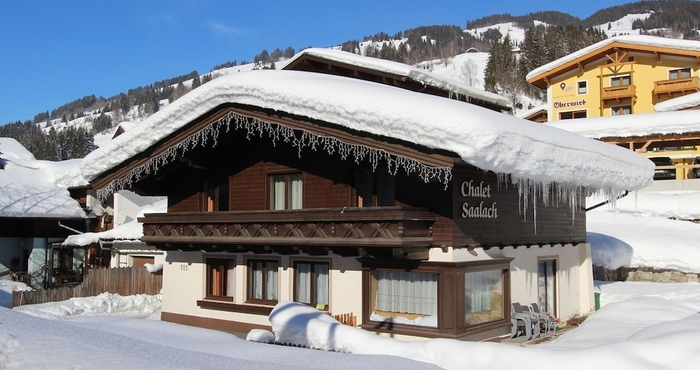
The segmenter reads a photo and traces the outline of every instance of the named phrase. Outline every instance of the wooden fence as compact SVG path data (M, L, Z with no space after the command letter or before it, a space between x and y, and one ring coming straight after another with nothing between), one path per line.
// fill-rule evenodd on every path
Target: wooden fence
M31 291L13 291L13 307L25 305L66 300L75 297L85 297L96 296L104 292L115 293L124 296L139 294L155 295L160 293L162 286L162 271L155 273L150 273L143 267L128 267L124 268L101 268L89 270L88 274L82 283L50 289Z

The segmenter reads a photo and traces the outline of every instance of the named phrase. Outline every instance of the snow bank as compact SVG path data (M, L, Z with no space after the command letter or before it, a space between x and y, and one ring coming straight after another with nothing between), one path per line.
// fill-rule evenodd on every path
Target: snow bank
M53 302L15 307L14 310L42 318L55 319L66 318L74 316L124 316L145 318L159 312L162 303L162 299L161 295L151 295L141 294L129 296L122 296L118 294L107 293L103 293L94 297L72 298L70 300L59 302Z

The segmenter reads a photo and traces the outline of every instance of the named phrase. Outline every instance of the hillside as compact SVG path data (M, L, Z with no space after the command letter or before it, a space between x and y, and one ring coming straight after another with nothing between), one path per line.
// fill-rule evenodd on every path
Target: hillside
M559 12L552 11L532 13L524 15L497 14L466 22L467 29L449 25L421 26L391 35L383 32L339 44L336 48L363 55L393 60L422 67L444 76L509 97L516 113L538 105L542 96L541 92L524 82L524 77L529 70L597 41L602 37L633 33L649 33L672 37L695 37L695 30L686 28L688 24L700 21L700 3L681 0L666 1L645 1L602 9L584 20ZM213 68L211 72L200 75L195 71L151 84L134 88L109 98L89 96L70 102L51 111L39 112L32 120L18 121L0 127L0 135L17 139L39 159L60 160L82 157L111 137L120 122L139 122L198 86L222 75L255 69L272 68L294 54L294 49L288 48L284 50L276 49L271 53L264 50L254 58L252 63L225 62ZM521 49L521 57L516 61L519 65L493 65L500 57L491 54L498 51L509 56L511 49ZM559 47L535 51L527 41L535 37L541 37L543 42L557 40ZM511 81L504 80L507 71L516 70L518 75L507 76ZM508 39L511 46L503 44Z

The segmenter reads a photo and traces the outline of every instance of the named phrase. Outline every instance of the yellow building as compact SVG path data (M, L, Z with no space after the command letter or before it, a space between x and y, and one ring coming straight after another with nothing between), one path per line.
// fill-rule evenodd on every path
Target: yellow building
M607 39L540 67L527 74L527 82L547 90L547 110L549 121L578 118L595 117L654 112L654 105L683 95L700 91L699 77L700 51L700 41L670 39L652 36L628 35Z

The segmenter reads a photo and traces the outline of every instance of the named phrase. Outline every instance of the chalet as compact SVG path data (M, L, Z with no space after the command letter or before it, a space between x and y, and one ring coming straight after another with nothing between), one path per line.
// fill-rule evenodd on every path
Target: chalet
M94 215L76 200L71 194L81 193L87 182L80 174L78 166L79 161L73 160L59 162L39 161L17 141L11 138L0 138L2 146L4 168L0 170L0 262L0 278L16 278L34 286L47 286L64 281L79 281L82 270L82 254L67 250L53 248L54 243L62 241L70 234L92 230Z
M384 76L379 82L331 73L289 70L249 71L218 78L196 89L87 156L80 168L101 198L126 188L145 196L167 196L167 213L147 213L138 219L143 225L143 242L167 252L163 274L162 320L235 332L269 327L268 315L277 302L293 300L332 314L353 313L362 328L399 337L425 338L438 337L477 340L510 333L510 301L539 302L563 318L593 309L591 251L586 239L583 197L592 190L606 188L611 195L648 186L654 172L651 163L634 152L437 94L425 94L405 86L414 83ZM338 71L340 67L310 63L321 69Z
M700 65L700 41L671 39L652 36L628 35L615 37L604 40L537 68L527 75L528 82L547 91L548 116L550 121L591 117L597 117L654 112L654 106L674 98L700 91L699 77Z

